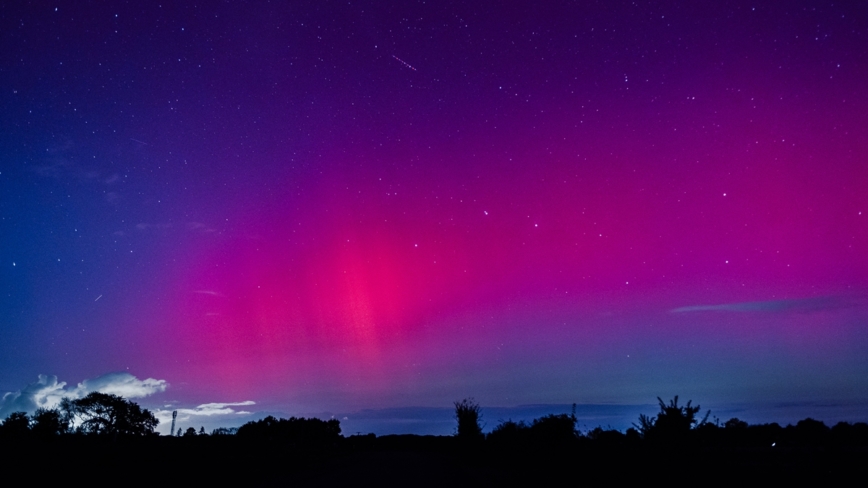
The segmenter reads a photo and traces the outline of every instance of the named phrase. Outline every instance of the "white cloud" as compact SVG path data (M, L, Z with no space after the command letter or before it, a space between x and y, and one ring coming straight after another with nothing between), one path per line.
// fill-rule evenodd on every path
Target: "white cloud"
M5 393L0 401L0 418L4 418L14 412L21 411L29 413L33 413L39 407L50 408L56 406L65 395L65 382L58 382L56 376L52 375L43 375L39 374L37 382L30 384L18 391Z
M66 389L67 382L59 382L55 375L39 375L37 382L30 384L18 391L5 393L0 400L0 418L4 418L13 412L22 411L31 414L38 408L55 408L65 396L73 399L81 398L94 391L122 396L126 398L140 398L164 391L168 385L166 381L149 378L141 380L128 373L120 372L107 374L93 379L87 379L78 384L75 388Z
M116 373L110 373L97 378L83 381L76 388L70 392L71 396L78 398L82 397L93 391L98 391L104 393L118 395L128 399L135 398L142 398L156 393L165 391L168 385L165 380L159 380L152 378L141 380L128 373L120 372Z
M182 422L186 425L191 424L196 425L201 424L210 424L214 417L225 416L249 415L252 413L244 410L237 411L232 407L256 405L256 402L248 401L228 403L211 403L203 404L193 408L159 409L153 412L155 416L160 422L159 426L164 428L172 425L172 415L173 411L177 411L178 415L176 421L179 426Z
M228 409L228 407L235 406L244 406L255 405L255 401L243 401L245 402L229 403L212 403L200 405L195 408L199 411L204 412L222 412Z
M796 312L807 313L838 309L854 305L851 302L840 297L814 297L816 298L792 299L730 303L711 305L695 305L682 307L671 310L672 313L684 313L714 311L725 312L765 312L769 313L782 312Z
M21 411L31 414L38 408L56 408L64 397L74 399L81 398L94 391L118 395L128 399L141 398L165 391L168 386L167 381L151 378L139 379L125 371L107 374L96 378L83 380L74 387L68 387L67 382L60 382L55 375L39 375L38 380L17 391L5 393L0 399L0 420L14 412ZM242 418L253 413L238 407L249 407L257 403L249 400L238 402L219 402L202 404L192 408L172 408L171 404L151 411L159 421L158 429L168 431L172 423L172 413L175 409L178 413L177 424L200 426L204 425L210 429L225 423L233 424L243 422Z

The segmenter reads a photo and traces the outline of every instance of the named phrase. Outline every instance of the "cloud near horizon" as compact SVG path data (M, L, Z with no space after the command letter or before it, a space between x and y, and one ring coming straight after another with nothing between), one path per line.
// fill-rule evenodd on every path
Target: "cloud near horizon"
M852 305L839 297L818 297L816 298L758 301L731 303L726 304L685 306L671 310L672 313L682 313L711 311L734 312L811 312L840 309Z
M38 375L38 380L17 391L4 393L0 401L0 418L4 418L14 412L21 411L31 414L38 408L56 408L64 397L75 399L81 398L94 391L121 396L128 399L146 397L156 393L165 391L168 386L167 381L150 378L140 380L130 373L122 372L113 372L91 379L85 379L74 388L66 389L67 383L58 381L57 375Z
M245 410L236 410L231 407L239 407L255 405L257 402L246 400L248 401L224 403L210 403L198 405L194 408L175 408L157 409L153 412L155 416L159 421L159 426L171 425L172 421L172 412L177 410L178 416L176 422L190 423L192 421L197 423L205 421L213 417L231 415L249 415L253 413Z

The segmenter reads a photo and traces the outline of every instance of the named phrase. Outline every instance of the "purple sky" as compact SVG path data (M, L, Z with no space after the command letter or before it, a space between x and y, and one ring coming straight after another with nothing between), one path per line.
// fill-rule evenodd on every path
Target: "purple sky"
M86 7L76 3L0 6L0 393L8 391L1 413L31 397L30 407L112 384L154 409L183 408L227 425L263 411L288 415L450 405L470 395L486 407L581 404L646 405L677 395L708 407L738 404L740 418L794 404L817 417L868 420L868 12L865 7L821 2L639 2L489 2L318 2L142 5L113 2Z

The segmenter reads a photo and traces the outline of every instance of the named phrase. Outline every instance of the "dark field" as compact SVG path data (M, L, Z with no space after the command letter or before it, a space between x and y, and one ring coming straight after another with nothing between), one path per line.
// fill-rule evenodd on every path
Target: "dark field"
M235 483L247 486L492 486L515 485L572 486L664 482L715 484L722 482L846 481L859 483L868 473L868 449L864 446L715 447L678 448L641 445L606 446L586 439L559 445L492 446L485 443L467 443L456 437L411 436L349 437L327 446L304 447L285 442L251 442L228 436L190 438L160 437L115 440L71 436L40 441L34 439L2 443L2 465L8 477L15 472L40 481L87 479L91 485L112 485L129 483L167 484Z

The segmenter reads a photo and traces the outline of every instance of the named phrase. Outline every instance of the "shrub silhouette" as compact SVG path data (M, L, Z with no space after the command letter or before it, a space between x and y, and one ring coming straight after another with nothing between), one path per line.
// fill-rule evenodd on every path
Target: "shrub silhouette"
M30 420L28 416L25 412L12 412L0 425L0 437L15 438L21 438L30 434Z
M472 398L466 398L458 402L454 402L455 410L455 415L457 422L457 437L463 439L479 439L483 438L482 429L480 423L481 418L480 411L480 406L474 402Z
M693 407L690 400L683 406L678 406L678 395L673 398L667 406L659 396L658 399L660 411L656 417L649 417L643 414L639 418L639 424L634 424L646 441L675 445L684 443L688 440L691 430L706 423L710 410L700 422L696 416L700 409L699 405Z
M280 441L308 445L325 445L337 442L340 437L341 430L339 421L335 418L325 421L315 418L308 419L292 417L288 419L279 419L272 416L256 421L248 422L237 429L236 437L261 441Z
M797 422L794 431L795 442L800 445L819 446L825 445L828 441L830 432L830 428L825 425L822 421L818 421L811 418L807 418Z
M577 438L577 434L575 430L576 419L575 415L561 414L556 415L550 414L534 420L530 427L531 435L535 442L546 445L559 445L573 441Z
M32 418L31 425L31 429L35 436L46 438L57 436L66 433L69 427L67 420L58 409L54 409L38 408Z
M850 424L846 422L839 422L830 429L830 442L837 446L845 447L868 446L868 424L861 422Z
M728 430L735 430L737 431L742 430L746 430L748 426L747 422L741 420L737 418L731 418L724 423L723 427Z
M486 437L486 441L501 447L510 447L512 448L526 445L530 438L530 426L523 421L515 422L511 420L507 420L502 422L491 431Z
M622 433L620 431L612 429L605 430L601 427L597 427L587 433L587 438L596 443L596 445L609 448L614 447L622 447L628 440L629 431L637 432L633 429L629 429L628 434ZM639 434L632 434L633 436L637 436Z
M225 427L219 427L214 429L213 429L210 435L213 436L228 436L237 434L238 428L236 427L227 428Z

